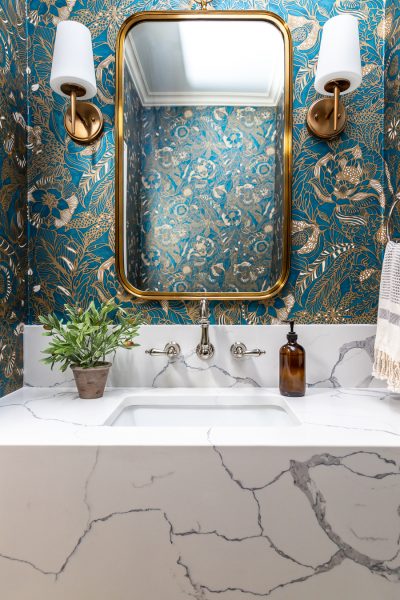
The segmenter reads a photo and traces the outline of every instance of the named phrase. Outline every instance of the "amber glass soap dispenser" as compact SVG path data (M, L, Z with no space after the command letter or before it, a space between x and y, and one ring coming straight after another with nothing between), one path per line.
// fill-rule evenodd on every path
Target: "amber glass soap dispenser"
M281 394L285 396L295 397L304 396L306 385L305 379L306 375L305 362L305 350L297 341L298 337L294 330L294 321L287 321L290 325L290 331L287 335L287 342L280 350L280 363L279 386Z

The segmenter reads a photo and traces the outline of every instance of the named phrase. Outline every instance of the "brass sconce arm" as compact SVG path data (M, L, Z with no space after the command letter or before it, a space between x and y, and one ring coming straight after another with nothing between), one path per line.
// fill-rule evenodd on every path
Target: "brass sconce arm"
M334 97L333 101L334 103L333 111L334 115L334 120L333 124L334 132L338 132L338 123L340 115L339 116L340 94L343 92L348 90L350 86L350 81L343 79L329 82L325 85L325 90L329 93L333 93Z
M313 103L308 112L307 119L307 125L310 132L317 137L324 139L332 139L342 133L346 126L347 122L347 113L345 108L340 99L341 93L349 89L350 83L347 79L329 81L325 86L325 91L333 95L333 97L320 99Z
M85 96L86 92L85 88L75 84L63 84L61 87L62 92L70 97L71 104L65 115L65 126L68 133L72 139L78 143L85 144L91 143L99 136L102 131L104 122L102 113L94 104L84 101L79 101L79 98Z
M340 97L340 90L338 86L335 86L334 91L334 131L336 132L338 128L339 105Z
M76 122L77 98L82 97L86 94L86 90L82 87L74 84L64 84L60 87L63 93L70 96L71 104L71 133L75 136Z
M73 134L75 134L76 113L76 92L72 90L71 95L71 129Z

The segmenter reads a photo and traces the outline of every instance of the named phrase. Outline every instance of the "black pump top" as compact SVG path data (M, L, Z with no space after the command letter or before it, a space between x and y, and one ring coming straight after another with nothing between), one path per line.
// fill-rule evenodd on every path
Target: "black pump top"
M288 321L286 321L284 322L290 324L290 331L287 335L287 339L289 343L293 343L297 342L298 336L294 330L294 321L292 320Z

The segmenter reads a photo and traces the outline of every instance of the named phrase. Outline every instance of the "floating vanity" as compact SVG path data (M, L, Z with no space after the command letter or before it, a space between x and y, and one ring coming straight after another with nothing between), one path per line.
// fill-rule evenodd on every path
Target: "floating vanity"
M307 600L320 598L322 588L324 600L397 600L400 580L399 518L400 478L400 399L382 390L357 389L310 390L305 398L284 399L273 389L109 389L102 400L83 401L68 389L26 388L0 400L1 544L0 581L6 600L126 599L132 597L142 600L216 599L235 600L270 598L277 600Z

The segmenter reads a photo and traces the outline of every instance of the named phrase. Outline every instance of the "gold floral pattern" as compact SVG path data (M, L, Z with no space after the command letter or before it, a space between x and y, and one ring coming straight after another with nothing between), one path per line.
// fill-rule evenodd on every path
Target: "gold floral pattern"
M388 193L387 170L383 161L384 57L385 44L392 34L385 27L384 0L303 0L214 0L213 9L264 9L274 11L288 21L293 35L295 76L294 103L293 244L291 276L280 296L268 302L212 303L213 321L219 323L270 323L290 315L303 323L370 323L375 322L384 239L382 233ZM29 81L31 117L29 125L30 153L29 184L31 247L30 322L36 322L39 314L52 310L62 315L65 301L84 303L93 298L98 300L111 297L133 310L141 312L148 323L190 323L199 316L195 303L136 301L123 290L116 277L114 255L114 178L115 156L113 99L115 91L114 69L115 40L119 26L133 11L192 8L192 2L182 0L59 0L49 1L31 0L28 11L30 76ZM349 11L359 16L364 77L362 88L345 100L349 110L349 124L342 138L327 143L311 137L305 125L306 109L317 96L313 84L322 27L329 17ZM64 17L84 22L92 31L100 91L97 100L105 115L105 133L90 149L78 147L66 137L63 122L64 100L51 93L48 83L56 22ZM398 87L398 57L393 56L387 71L393 95ZM388 106L386 122L393 140L397 140L396 111ZM192 250L202 255L209 251L207 240L199 238ZM242 277L252 277L246 265L240 265ZM149 186L158 184L150 177ZM394 172L394 159L389 169Z
M386 39L385 97L385 117L384 121L385 149L385 160L389 176L387 194L390 199L387 205L387 212L389 211L394 195L400 192L400 71L400 7L397 0L387 0L386 7L387 8L385 34ZM393 214L394 237L400 239L400 209ZM384 230L385 239L386 235Z
M118 302L141 312L149 323L191 323L199 317L196 303L134 301L116 281L114 253L114 95L115 39L119 26L133 11L195 8L191 0L21 0L0 0L0 138L1 197L0 263L0 395L12 391L22 383L22 320L35 323L39 314L52 310L62 314L66 300L84 303L92 298L101 300L114 296ZM218 323L264 324L295 316L300 322L340 323L375 322L382 254L385 242L385 216L400 182L400 74L400 9L396 0L327 0L323 2L290 0L214 0L214 9L263 9L275 11L288 21L294 40L295 83L294 124L293 236L292 268L289 282L279 298L267 302L213 303L213 320ZM322 25L330 17L350 10L360 18L364 85L347 100L350 124L341 139L327 143L310 138L304 123L307 107L316 97L313 84ZM62 20L71 18L87 24L93 33L99 92L97 100L105 114L106 126L104 137L89 148L78 147L67 138L63 127L64 101L50 91L49 78L55 27ZM30 118L27 122L26 77L26 25L28 30ZM27 264L25 218L27 197L29 202L29 270ZM29 277L28 299L24 284L26 271ZM27 148L30 155L27 176Z
M0 158L1 180L0 203L0 396L15 390L22 385L23 360L22 353L22 323L25 317L25 276L27 267L26 228L26 209L27 165L26 146L27 140L26 79L25 3L19 0L0 2Z
M140 248L132 252L128 241L128 265L140 264L141 269L131 283L141 290L180 292L197 291L260 291L273 285L276 281L271 281L271 266L275 212L281 211L282 195L275 201L275 167L276 109L270 108L221 106L217 107L176 107L143 109L131 126L136 131L141 129L144 142L137 150L140 156L140 185L127 204L128 222L132 211L136 221L136 206L140 206L140 224L129 235L135 239L141 237ZM128 160L128 173L134 173L133 160ZM137 187L133 181L128 184L133 192Z

